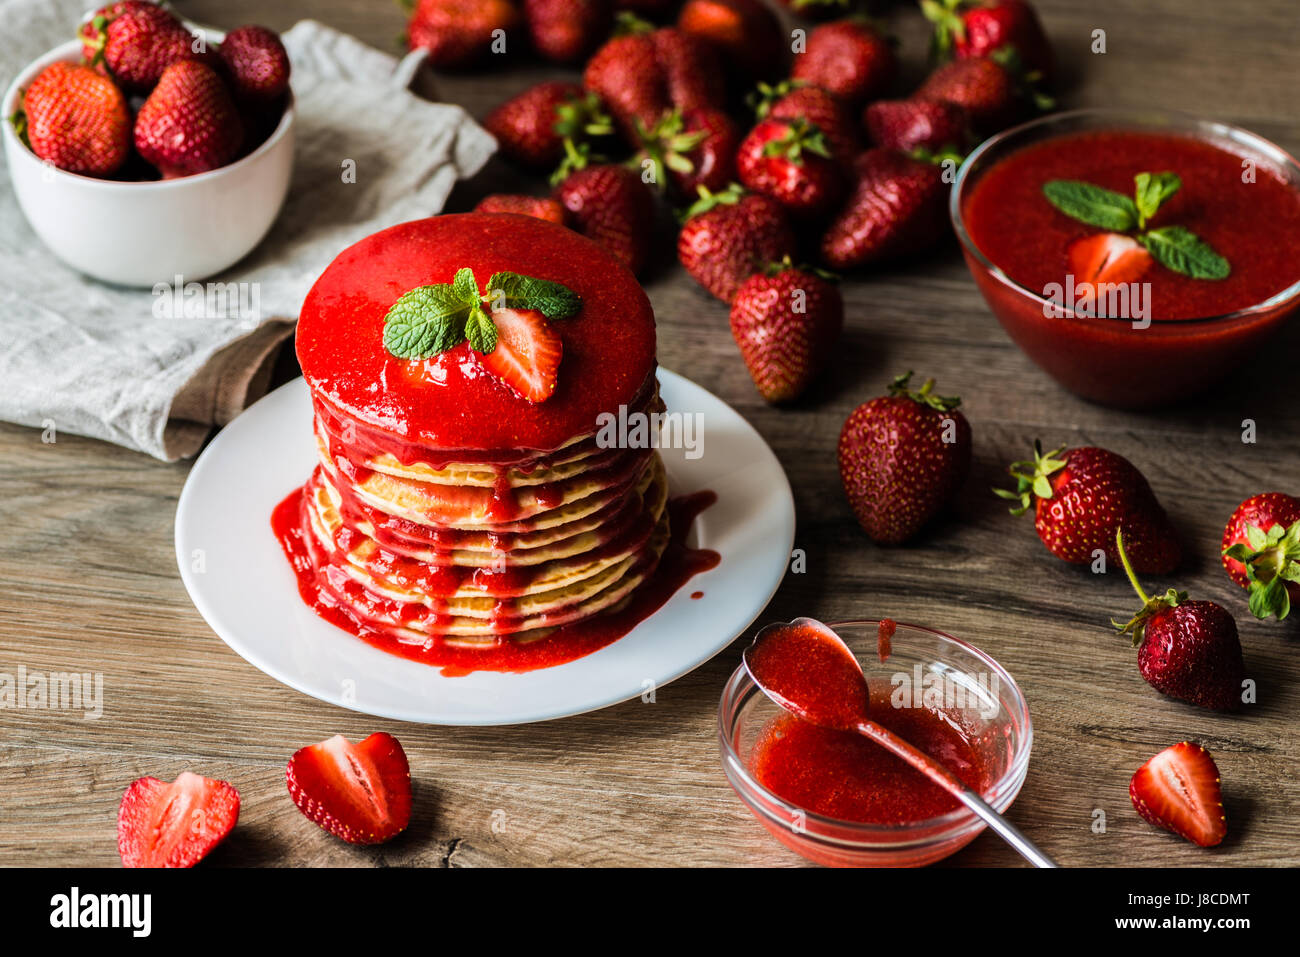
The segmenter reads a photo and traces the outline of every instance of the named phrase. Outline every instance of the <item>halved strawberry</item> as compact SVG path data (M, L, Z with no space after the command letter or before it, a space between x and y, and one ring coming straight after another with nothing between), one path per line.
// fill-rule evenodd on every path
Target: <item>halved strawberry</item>
M485 367L527 401L537 403L546 400L555 391L557 372L562 356L562 341L539 310L504 308L491 311L491 315L497 329L497 344L492 352L478 358Z
M1139 815L1150 823L1174 833L1202 847L1216 846L1226 835L1226 819L1223 810L1219 770L1208 751L1196 743L1184 741L1156 754L1134 774L1130 784L1130 798Z
M403 831L409 822L411 807L411 789L409 765L401 744L391 735L382 732L373 734L355 745L341 734L299 750L291 757L286 770L287 786L294 803L313 822L346 842L356 844L375 844L385 842Z
M1117 233L1101 233L1082 238L1071 243L1067 251L1071 271L1074 275L1076 284L1087 283L1091 284L1102 283L1122 284L1137 281L1153 263L1153 257L1136 239Z
M238 820L240 801L238 791L230 784L185 771L171 783L151 777L143 777L133 782L123 795L118 813L118 850L124 866L132 868L185 868L194 866L228 835Z

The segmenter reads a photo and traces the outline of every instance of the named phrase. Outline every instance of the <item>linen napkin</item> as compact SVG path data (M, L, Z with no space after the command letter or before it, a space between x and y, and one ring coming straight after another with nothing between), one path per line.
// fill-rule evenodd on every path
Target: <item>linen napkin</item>
M428 102L408 90L421 54L398 60L317 22L304 20L282 35L290 56L297 116L295 161L288 198L273 228L249 257L208 282L234 283L244 294L202 317L185 318L183 288L161 297L148 289L127 289L96 282L64 265L44 247L23 218L4 168L0 179L0 419L42 429L98 437L169 461L195 454L212 427L225 424L265 391L275 354L289 334L309 286L336 254L353 242L384 227L439 212L456 182L477 172L495 151L495 141L458 106ZM5 87L31 60L72 37L85 11L101 5L85 0L0 0L0 77Z

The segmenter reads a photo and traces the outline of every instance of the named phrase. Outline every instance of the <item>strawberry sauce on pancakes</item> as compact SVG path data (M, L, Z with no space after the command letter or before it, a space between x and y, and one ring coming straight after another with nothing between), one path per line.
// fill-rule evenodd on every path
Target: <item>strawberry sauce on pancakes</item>
M662 412L655 376L655 331L652 307L632 274L595 243L555 224L512 214L463 214L409 222L370 236L342 252L320 277L304 303L297 331L297 354L313 399L319 464L307 482L277 507L271 524L298 576L301 595L321 616L384 649L459 673L475 670L526 670L571 660L612 642L663 604L691 575L717 563L717 554L685 547L685 532L707 497L669 503L666 471L654 447L610 447L600 417Z

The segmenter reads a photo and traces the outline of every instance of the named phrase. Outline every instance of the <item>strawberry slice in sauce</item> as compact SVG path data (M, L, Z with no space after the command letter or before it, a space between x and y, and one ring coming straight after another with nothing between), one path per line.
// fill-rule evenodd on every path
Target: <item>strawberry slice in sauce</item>
M1181 742L1155 755L1133 775L1130 786L1130 798L1137 812L1148 822L1172 832L1202 847L1218 845L1226 835L1226 821L1223 808L1219 770L1207 750L1193 742Z
M409 823L411 808L411 786L408 760L400 743L391 734L374 733L356 745L341 735L301 749L292 756L286 770L286 780L291 797L302 813L319 826L345 841L354 844L375 844L385 842L403 831Z
M1076 285L1084 283L1094 284L1103 283L1121 284L1137 281L1153 263L1152 255L1135 239L1118 233L1101 233L1074 241L1068 248L1068 257L1071 271L1075 278Z
M538 404L550 397L556 386L558 369L562 355L562 341L539 310L505 308L493 310L491 315L496 327L498 339L494 351L481 356L480 360L485 367L527 401Z
M181 773L173 783L146 776L134 781L124 794L119 807L118 824L118 848L124 866L131 868L189 868L199 862L230 833L238 820L240 805L239 791L226 782L207 778L187 771Z

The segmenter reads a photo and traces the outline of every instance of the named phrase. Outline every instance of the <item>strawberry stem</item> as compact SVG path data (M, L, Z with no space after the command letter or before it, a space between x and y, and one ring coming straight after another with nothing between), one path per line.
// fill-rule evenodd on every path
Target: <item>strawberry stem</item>
M1118 554L1128 579L1144 606L1149 605L1152 600L1144 591L1138 581L1134 570L1129 560L1123 545L1122 529L1116 529L1116 545Z

